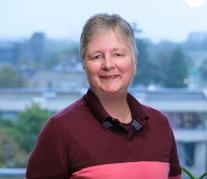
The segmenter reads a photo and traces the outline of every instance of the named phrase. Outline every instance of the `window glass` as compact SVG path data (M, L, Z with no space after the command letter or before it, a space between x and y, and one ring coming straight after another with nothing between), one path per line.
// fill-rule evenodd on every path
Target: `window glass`
M85 21L94 14L103 12L119 14L125 18L133 27L137 47L139 52L138 57L137 74L133 79L129 91L142 103L155 108L166 114L173 130L177 144L181 165L197 177L207 171L207 45L207 25L206 21L207 11L207 2L203 0L176 0L172 1L160 0L155 1L149 0L142 1L130 0L124 1L116 0L112 1L108 0L101 1L89 0L85 1L81 0L70 1L66 0L34 0L1 0L0 11L0 130L0 179L4 172L2 168L10 168L7 173L19 173L14 168L23 168L20 172L23 179L28 158L40 130L50 116L79 99L87 90L89 86L79 56L79 39Z

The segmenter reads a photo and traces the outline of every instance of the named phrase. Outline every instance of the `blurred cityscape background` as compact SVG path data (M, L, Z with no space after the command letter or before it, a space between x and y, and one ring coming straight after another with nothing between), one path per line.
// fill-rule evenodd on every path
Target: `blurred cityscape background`
M68 38L50 38L46 31L33 31L28 37L22 38L6 38L0 34L0 177L14 176L23 178L28 158L40 130L48 118L53 114L74 102L86 93L88 85L79 56L79 43L78 39ZM139 51L137 71L138 73L134 78L130 86L129 92L137 98L142 103L148 105L164 112L168 117L174 132L177 143L181 165L198 177L207 170L207 27L197 30L188 32L184 40L174 41L161 36L159 41L154 41L152 37L147 37L144 30L140 27L139 22L133 21L131 24L134 30L136 38L136 43ZM169 31L167 25L163 24L165 31ZM101 10L107 13L113 10ZM120 15L125 13L117 11ZM204 22L203 19L196 19ZM7 24L0 24L2 27ZM89 15L94 15L94 11ZM185 26L185 21L183 24L178 24ZM77 17L83 17L83 14Z

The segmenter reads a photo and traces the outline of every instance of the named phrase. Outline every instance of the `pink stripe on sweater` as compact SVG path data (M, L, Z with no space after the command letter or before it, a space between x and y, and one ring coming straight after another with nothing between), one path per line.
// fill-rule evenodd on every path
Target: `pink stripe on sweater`
M182 179L182 175L178 175L180 176L169 177L169 179Z
M128 163L123 163L107 164L101 165L85 168L77 172L73 173L71 179L129 179L168 179L169 167L169 163L159 162L126 162ZM181 179L181 175L176 177L172 177L169 179Z

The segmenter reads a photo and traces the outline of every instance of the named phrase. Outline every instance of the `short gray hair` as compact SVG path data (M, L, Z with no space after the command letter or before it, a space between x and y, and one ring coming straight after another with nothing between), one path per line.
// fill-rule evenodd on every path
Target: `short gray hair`
M134 56L134 58L136 58L138 54L138 52L135 41L134 34L132 28L128 22L118 14L114 14L110 15L105 13L101 13L93 16L87 20L85 25L84 25L82 33L80 39L80 57L83 63L86 53L86 48L89 41L98 36L112 29L114 29L118 36L127 42Z

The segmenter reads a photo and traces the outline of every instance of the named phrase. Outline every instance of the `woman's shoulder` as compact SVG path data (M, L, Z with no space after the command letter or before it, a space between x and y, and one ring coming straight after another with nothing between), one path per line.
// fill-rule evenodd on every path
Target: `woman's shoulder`
M78 122L79 119L82 118L87 115L88 111L87 105L86 105L84 100L83 97L81 98L75 102L64 108L50 117L48 120L49 123L52 123L58 125L67 125L71 123L71 124L77 122Z
M162 123L162 122L168 125L169 123L169 121L167 115L163 112L159 110L147 105L141 104L144 109L148 114L149 116L149 120L156 122Z
M74 114L79 113L85 108L87 107L85 107L85 103L82 96L80 99L71 104L59 111L55 114L52 116L56 118L61 118L70 115Z
M143 104L141 104L142 106L149 115L151 114L152 115L159 116L160 117L167 118L166 114L165 114L161 111L153 107Z

